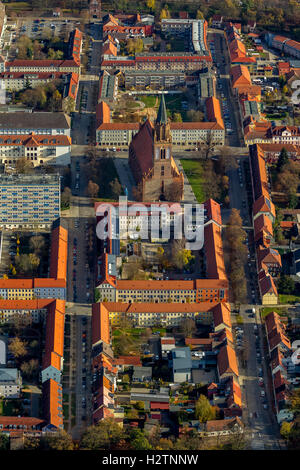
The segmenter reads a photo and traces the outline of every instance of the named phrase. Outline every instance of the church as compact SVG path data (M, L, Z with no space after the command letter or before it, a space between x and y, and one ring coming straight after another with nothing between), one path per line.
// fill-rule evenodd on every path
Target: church
M141 125L139 131L133 138L129 148L129 164L133 174L140 193L139 201L148 202L163 201L178 202L183 199L184 179L182 172L179 171L175 162L172 156L172 142L170 128L165 102L164 95L162 94L159 108L155 124L148 119Z

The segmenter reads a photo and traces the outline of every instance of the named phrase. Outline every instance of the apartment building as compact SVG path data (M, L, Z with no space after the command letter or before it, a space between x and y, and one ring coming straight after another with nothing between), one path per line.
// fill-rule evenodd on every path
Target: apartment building
M205 55L209 55L209 53L206 41L207 29L207 24L206 20L184 19L183 18L175 19L169 18L171 19L161 19L161 29L163 33L180 36L186 36L190 43L190 49L196 54L204 56Z
M211 68L212 63L212 59L209 53L200 55L189 52L169 52L171 53L163 52L145 52L141 53L138 53L134 56L124 56L104 55L102 56L101 69L104 70L111 71L118 70L123 72L130 71L170 71L168 70L185 72L201 70L205 68Z
M40 72L38 71L34 73L30 72L25 73L23 72L9 72L3 71L0 75L0 79L3 84L5 89L10 92L23 90L27 87L35 88L36 87L43 86L55 80L61 80L65 78L68 74L61 72Z
M0 175L0 203L1 207L0 220L0 227L4 229L28 229L41 228L50 229L53 222L60 217L60 179L59 175L29 175L19 174L17 175Z
M170 122L170 130L173 146L194 147L200 146L209 141L216 145L224 145L225 137L225 130L221 120L214 120L211 122ZM96 114L97 123L96 126L96 143L103 148L114 146L123 148L128 146L131 142L133 138L140 130L140 123L111 123L110 110L106 103L100 102Z
M117 381L118 367L116 366L112 348L111 347L111 336L108 310L102 307L100 303L92 305L92 340L91 365L93 377L92 390L92 419L93 425L105 418L113 418L122 426L124 414L124 410L115 405L114 393L116 389Z
M120 15L116 16L109 14L103 17L103 32L104 36L108 34L112 36L120 39L124 39L130 37L143 37L152 36L153 30L153 25L141 24L141 16L138 14L136 14L135 19L121 18Z
M71 122L70 117L63 113L41 112L34 112L30 113L20 112L5 112L0 114L0 135L28 135L32 133L39 135L49 135L53 136L58 135L65 135L70 137L70 126Z
M53 73L58 72L71 73L75 73L80 74L80 65L75 59L55 60L50 59L36 60L24 60L16 59L10 62L6 62L6 70L9 72L30 72L35 73L40 72Z
M0 368L0 397L7 398L19 398L21 390L22 384L22 380L20 372L18 369L8 368Z
M120 280L116 279L115 285L104 280L96 287L99 291L99 297L101 301L122 302L154 302L158 303L177 302L181 303L188 302L215 302L226 301L228 297L228 280L200 279L190 281L186 280L178 281L172 280L154 281L144 281L138 280L134 281Z
M278 35L271 35L271 46L277 49L286 54L298 58L296 59L300 59L300 43L297 41L289 39L289 38Z
M0 416L0 432L10 437L10 439L21 437L41 437L42 433L46 426L46 422L42 419L37 418L33 417L23 416Z
M118 77L115 75L110 75L108 72L104 71L101 74L100 79L99 90L98 99L98 103L102 101L106 101L111 102L115 100L117 96L118 90Z
M61 165L67 165L70 163L71 145L71 138L66 135L37 135L33 133L27 135L16 135L0 134L0 163L4 164L6 168L13 169L20 158L24 158L32 164L32 166L37 166L46 164Z
M253 205L253 214L254 236L256 251L256 256L258 280L261 298L264 305L278 303L278 295L276 286L272 278L278 275L281 269L281 257L278 251L271 247L273 240L273 225L276 215L274 204L272 203L266 167L266 162L263 150L258 144L249 146L250 164L250 169L254 204Z
M126 71L124 75L125 75L125 88L128 89L134 88L143 90L148 87L154 90L161 89L169 89L175 87L180 87L185 85L186 81L186 74L182 71L178 71L166 70L164 71Z
M100 317L102 317L102 312L105 308L109 314L108 316L111 327L115 327L120 325L124 319L130 320L134 327L151 327L163 325L167 327L178 326L185 320L190 318L201 324L212 325L213 321L214 313L213 309L215 304L210 302L194 303L182 303L172 302L168 303L136 302L129 303L117 301L118 302L104 302L96 305L100 305Z

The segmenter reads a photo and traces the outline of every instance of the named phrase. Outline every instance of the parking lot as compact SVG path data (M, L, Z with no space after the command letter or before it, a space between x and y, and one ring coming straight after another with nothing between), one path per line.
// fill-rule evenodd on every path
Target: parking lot
M3 43L1 52L7 60L14 60L17 55L17 49L16 47L18 39L22 36L26 36L32 39L36 39L42 42L43 38L51 35L59 37L65 40L69 37L70 32L81 23L79 21L63 20L58 21L51 19L27 19L21 18L7 24L3 39Z

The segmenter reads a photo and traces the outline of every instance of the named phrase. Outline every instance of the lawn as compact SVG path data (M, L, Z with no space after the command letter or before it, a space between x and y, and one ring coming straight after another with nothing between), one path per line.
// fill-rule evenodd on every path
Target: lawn
M279 294L279 303L282 304L292 304L300 302L300 296L291 295Z
M181 162L184 171L191 185L196 198L199 203L203 203L205 199L205 196L203 188L203 183L204 179L202 162L198 160L188 160L182 159Z
M9 399L2 399L4 400L0 400L0 415L5 416L16 416L20 414L20 410L21 400Z
M170 44L171 46L171 51L174 52L184 52L185 50L185 40L181 38L173 37L169 39L168 38L166 42Z
M287 312L285 308L274 306L276 307L267 307L263 308L260 310L261 316L262 320L263 319L270 313L274 311L276 311L279 315L280 316L286 316Z
M144 96L139 96L139 100L145 104L145 107L151 107L151 108L155 107L156 102L157 98L157 95L142 95Z

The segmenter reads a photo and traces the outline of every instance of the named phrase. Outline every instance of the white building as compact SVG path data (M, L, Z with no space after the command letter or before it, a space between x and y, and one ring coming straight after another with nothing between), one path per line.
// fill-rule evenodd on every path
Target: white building
M71 138L66 135L37 135L33 133L29 135L0 134L0 162L4 164L7 167L14 167L18 159L23 158L27 160L34 166L47 164L62 165L67 165L70 163L71 147Z
M22 379L20 373L18 369L4 368L0 368L0 397L9 398L19 398L22 385Z

